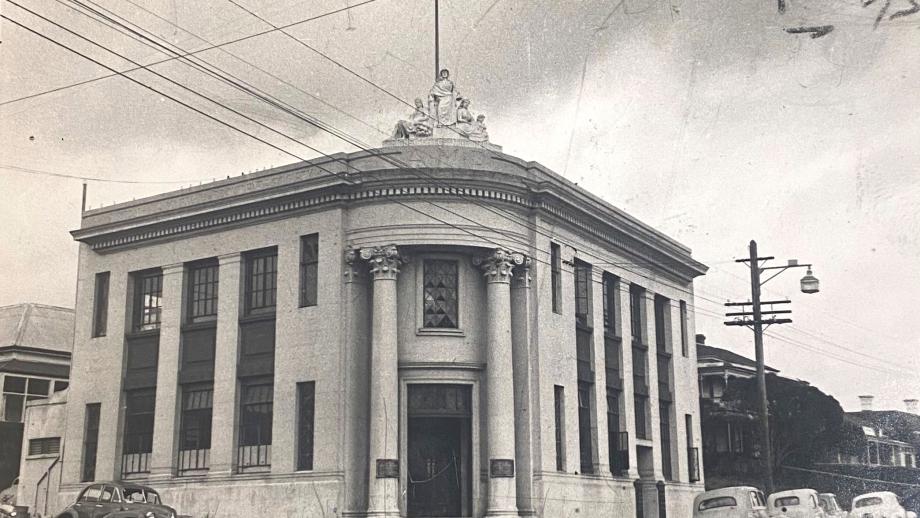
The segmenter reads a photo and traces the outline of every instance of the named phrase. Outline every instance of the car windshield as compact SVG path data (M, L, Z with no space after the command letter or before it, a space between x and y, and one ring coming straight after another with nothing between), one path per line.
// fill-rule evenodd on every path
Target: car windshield
M819 496L819 505L826 511L835 511L839 509L835 498L828 496Z
M132 488L126 487L123 492L124 494L124 498L127 502L136 503L141 503L160 504L160 500L159 496L155 491L147 489L147 490L137 487Z
M869 497L858 500L854 503L854 507L858 508L879 505L883 505L883 499L880 497Z
M774 507L784 507L795 506L800 504L800 499L796 496L790 496L786 497L782 497L775 500Z
M735 498L728 496L724 496L703 500L699 505L699 510L701 511L724 507L732 507L737 506L737 502Z

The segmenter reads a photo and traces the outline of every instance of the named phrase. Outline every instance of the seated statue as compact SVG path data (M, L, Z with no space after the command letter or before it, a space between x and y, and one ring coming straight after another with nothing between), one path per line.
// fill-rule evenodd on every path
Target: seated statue
M488 141L488 134L486 126L484 122L485 118L485 115L479 114L476 119L471 130L468 134L468 138L472 141L479 142L484 142Z
M397 122L394 133L393 138L398 139L408 139L411 137L427 137L432 135L432 126L429 117L425 112L423 101L419 98L415 98L415 111L410 115L408 120L401 120Z
M457 109L457 113L456 117L457 121L456 128L457 132L464 136L468 137L474 126L474 119L469 109L470 101L469 99L463 99Z

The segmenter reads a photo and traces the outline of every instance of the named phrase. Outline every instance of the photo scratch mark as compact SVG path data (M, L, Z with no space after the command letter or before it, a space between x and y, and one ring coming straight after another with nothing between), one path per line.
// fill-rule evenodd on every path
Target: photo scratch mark
M822 26L812 26L804 27L786 28L785 31L790 34L801 34L810 33L810 37L813 39L819 38L825 36L834 30L834 25L824 25Z

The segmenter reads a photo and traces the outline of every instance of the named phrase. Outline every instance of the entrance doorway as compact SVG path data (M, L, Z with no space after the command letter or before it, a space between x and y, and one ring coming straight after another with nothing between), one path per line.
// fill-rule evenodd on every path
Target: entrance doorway
M408 422L407 451L408 485L407 504L409 517L456 517L472 515L471 494L472 481L471 472L471 406L470 387L465 385L411 384L408 388Z

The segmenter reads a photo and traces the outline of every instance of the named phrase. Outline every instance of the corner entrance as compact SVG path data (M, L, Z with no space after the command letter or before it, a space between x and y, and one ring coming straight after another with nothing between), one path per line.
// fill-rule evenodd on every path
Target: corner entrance
M407 504L409 517L456 517L472 515L471 478L471 406L470 387L465 385L419 384L409 384L408 389L408 422L407 451L408 485Z

